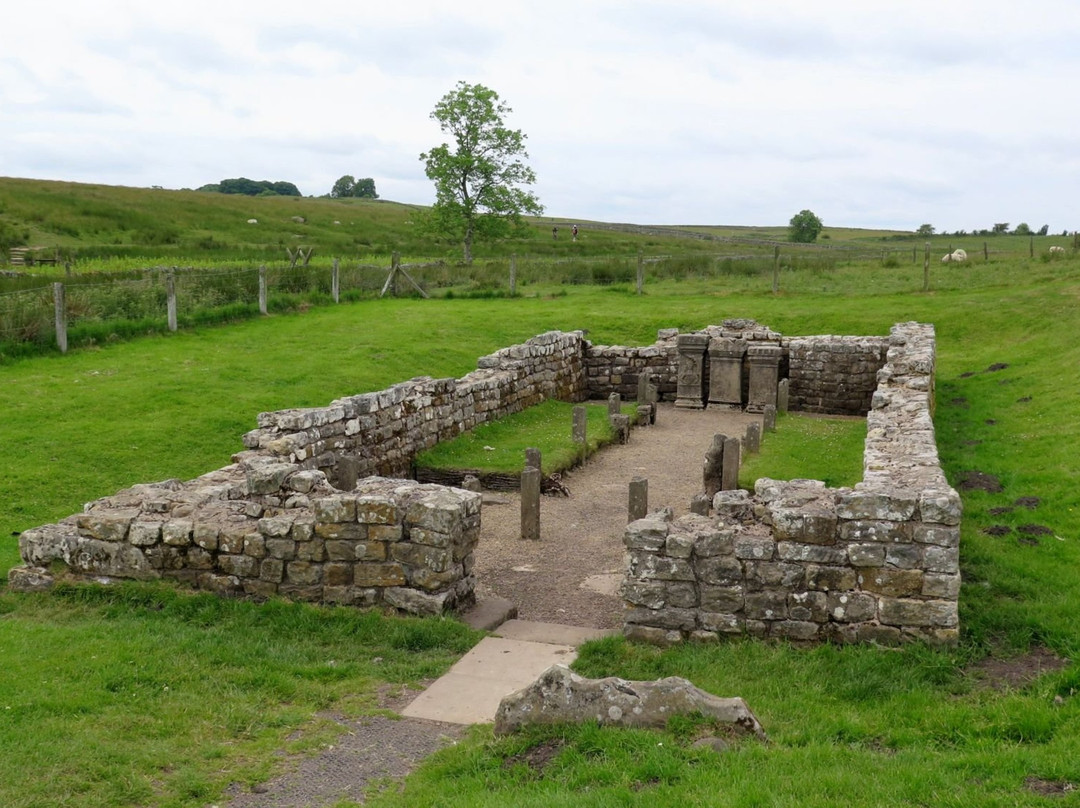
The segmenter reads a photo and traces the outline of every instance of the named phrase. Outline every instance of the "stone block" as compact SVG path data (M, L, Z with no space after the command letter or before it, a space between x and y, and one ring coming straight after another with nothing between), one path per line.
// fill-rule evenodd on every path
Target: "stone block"
M257 465L248 465L245 470L247 492L252 495L265 495L277 493L282 487L287 477L298 469L296 465L289 463L264 462Z
M195 522L193 526L193 531L192 536L194 544L204 549L212 551L218 549L218 540L219 530L216 524L201 522Z
M248 523L230 523L221 529L218 534L217 550L225 554L242 554L246 537L251 531Z
M97 509L87 512L81 513L76 516L76 522L80 535L88 538L111 542L121 542L125 540L130 526L139 515L139 511L136 507L130 509L108 510Z
M743 581L743 573L742 564L736 559L729 556L713 556L694 560L692 569L686 564L685 571L688 577L678 579L688 581L695 580L704 585L731 586L741 585ZM687 563L680 561L680 565ZM681 566L678 571L683 572Z
M322 582L325 587L347 587L353 585L353 564L340 562L332 562L324 565Z
M683 609L667 607L654 610L635 606L624 613L624 622L635 624L652 626L672 630L688 631L697 627L697 612L693 609Z
M385 543L400 541L403 537L403 527L399 524L368 524L367 529L368 539L374 542ZM415 535L419 531L422 537L427 533L421 529L414 529L411 533L410 539L415 543L430 543L427 541L422 541ZM445 534L437 534L442 537Z
M14 592L36 592L47 591L53 587L55 583L53 576L45 568L29 566L11 568L8 572L7 579L7 588Z
M306 561L291 561L286 563L286 583L302 586L308 586L320 584L322 580L323 567L318 564Z
M151 546L157 543L161 539L162 531L162 523L158 521L152 522L148 521L136 520L131 523L128 535L128 542L135 546Z
M703 612L722 613L731 614L742 611L744 604L744 589L741 585L717 586L701 585L699 595L700 607Z
M453 606L454 600L453 593L449 591L440 593L428 593L402 587L392 587L385 590L383 594L384 602L393 607L409 613L425 616L432 616L441 614Z
M853 567L874 567L883 566L885 562L885 551L886 545L877 543L853 543L848 545L847 551L849 562Z
M720 634L732 635L742 633L744 629L744 620L736 614L715 612L702 610L698 612L699 624L702 629Z
M186 566L192 570L205 571L214 569L215 560L214 553L195 546L189 548L186 553Z
M806 572L805 566L801 564L782 562L760 562L746 561L745 566L745 576L746 584L749 589L756 590L774 588L783 588L789 591L805 588Z
M776 553L777 545L774 539L770 536L741 535L736 534L734 541L734 554L736 558L751 560L771 560Z
M897 489L886 491L853 490L840 495L837 500L837 514L841 519L854 520L876 520L901 522L909 520L914 516L917 502L916 497L910 492Z
M276 583L259 579L245 579L242 583L243 592L247 596L256 600L267 600L278 594L278 587Z
M695 545L695 537L684 533L673 532L668 534L664 549L664 553L667 557L672 558L689 559L693 553Z
M436 572L442 572L448 569L452 563L452 553L446 549L414 544L406 542L399 542L390 547L390 559L410 567L424 568Z
M393 499L374 495L362 495L356 499L356 517L358 522L369 525L379 525L390 526L400 523L401 515L397 505Z
M956 626L958 622L957 604L953 601L925 601L921 600L883 597L879 602L879 616L882 623L893 626L908 627L906 626L951 628Z
M906 542L911 541L912 527L909 523L875 520L840 520L838 527L838 535L841 540L847 542Z
M454 543L460 539L462 532L460 524L455 532L457 534L446 533L415 527L410 529L409 534L409 541L415 544L420 544L432 547L441 548L451 547Z
M630 642L640 642L662 647L670 647L680 644L684 639L682 633L676 630L670 630L648 626L624 623L623 634Z
M923 563L923 548L917 544L897 543L886 545L886 564L900 569L917 570Z
M258 560L242 555L236 555L222 554L217 557L217 564L219 571L225 575L240 578L257 577L259 566Z
M317 584L309 585L303 585L288 583L288 582L277 585L278 594L283 597L296 601L310 602L314 603L322 600L323 591L323 587Z
M259 533L268 538L283 538L289 536L293 525L294 519L289 516L278 516L276 517L265 517L260 519L258 525Z
M877 613L878 603L877 598L869 594L854 592L829 592L827 596L827 610L831 620L843 623L860 623L875 619Z
M960 539L960 528L956 526L950 526L917 524L913 526L912 537L915 542L923 544L929 544L947 547L958 547Z
M285 560L293 560L296 556L296 542L288 538L270 538L265 540L265 550L267 555L274 559Z
M702 558L720 555L731 555L734 550L734 532L730 529L712 529L695 533L694 550L694 556Z
M926 598L950 600L956 600L959 596L961 585L961 577L959 573L941 573L927 572L924 577L921 595Z
M923 572L915 569L900 569L884 568L866 568L859 571L858 582L861 589L866 592L897 598L917 596L922 593L924 582Z
M745 594L744 611L747 619L767 621L782 620L787 618L787 592L772 590Z
M794 621L811 622L818 624L827 622L829 618L828 601L828 594L821 592L792 591L789 587L788 601L787 605L789 618Z
M244 554L251 557L260 559L266 556L265 543L265 539L260 533L251 533L245 536L244 549Z
M277 584L282 582L284 578L284 561L277 558L266 558L261 561L259 567L259 576L260 580Z
M848 563L847 550L847 545L822 545L806 544L788 541L777 543L777 556L780 560L788 562L825 564L830 565L840 565Z
M342 540L355 541L367 539L368 530L365 525L354 523L345 523L329 522L327 523L315 523L315 536L327 540Z
M624 544L628 550L639 550L656 553L663 549L666 545L668 534L671 528L669 521L661 516L655 514L642 519L637 520L628 524L624 534Z
M392 562L380 563L376 562L357 563L354 569L354 584L363 587L402 587L406 582L406 577L404 569L400 563Z
M924 569L929 572L944 573L957 573L959 569L959 547L942 547L930 545L925 548Z
M297 542L296 549L296 559L301 561L314 562L321 562L325 560L325 542L321 539L314 539L304 542Z
M838 567L809 564L807 568L807 588L816 591L844 591L853 590L858 582L855 570L847 567Z
M818 623L793 619L780 621L772 625L771 632L772 637L801 642L808 642L818 639L820 627Z
M962 502L956 490L949 488L942 490L930 490L920 492L918 500L919 516L922 522L952 526L959 525L962 515Z
M344 561L351 562L356 560L356 540L328 539L325 543L326 557L329 562L340 562Z
M807 544L829 545L836 542L837 515L830 509L818 507L791 508L771 506L769 510L776 538L780 541L794 541Z
M321 497L311 500L316 524L321 526L330 523L345 523L356 522L357 506L357 500L356 496L336 495L335 496Z

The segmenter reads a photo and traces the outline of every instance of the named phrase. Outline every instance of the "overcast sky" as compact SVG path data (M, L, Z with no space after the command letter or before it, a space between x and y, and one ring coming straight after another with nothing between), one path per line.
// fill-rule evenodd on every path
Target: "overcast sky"
M5 6L0 64L0 175L121 185L193 188L229 177L291 181L306 195L325 195L339 176L373 177L381 198L426 205L435 200L418 155L445 139L429 112L459 80L490 86L513 109L505 123L525 132L537 194L551 216L641 223L775 225L808 207L828 225L911 229L930 222L940 230L979 229L1000 221L1080 230L1080 4L1075 0L817 0L813 2L646 2L417 0L150 2L146 0L34 0Z

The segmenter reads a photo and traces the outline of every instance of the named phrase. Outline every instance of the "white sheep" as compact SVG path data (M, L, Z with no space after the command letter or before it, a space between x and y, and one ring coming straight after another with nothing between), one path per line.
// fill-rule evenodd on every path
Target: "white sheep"
M1052 255L1060 254L1064 254L1065 248L1058 245L1054 245L1050 246L1048 252Z
M963 262L967 260L967 254L965 250L959 248L945 255L941 259L943 263L956 262Z
M249 224L257 224L258 220L254 218L252 218L247 220L248 225Z

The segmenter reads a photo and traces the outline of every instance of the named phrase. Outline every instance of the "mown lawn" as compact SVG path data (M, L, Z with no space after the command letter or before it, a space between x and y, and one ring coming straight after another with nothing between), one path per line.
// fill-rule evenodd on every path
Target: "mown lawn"
M750 642L660 652L611 639L586 648L577 666L583 673L637 678L679 674L718 694L744 696L766 726L771 744L741 743L721 756L688 746L693 730L677 726L667 735L580 728L495 741L485 728L432 759L399 790L386 790L371 805L1042 805L1056 789L1070 805L1080 781L1079 672L1075 664L1008 692L982 687L968 666L986 656L1005 659L1040 645L1067 659L1080 651L1080 555L1078 394L1080 263L1023 261L953 272L929 293L921 293L921 270L848 269L783 278L781 295L728 289L718 281L655 284L640 298L624 287L577 287L515 299L363 302L0 365L3 458L0 479L0 572L17 562L15 532L65 516L87 501L136 482L190 477L227 463L259 410L315 405L419 375L463 375L480 355L552 328L586 328L596 344L649 344L660 327L696 329L727 317L753 317L786 334L885 334L894 321L935 322L938 336L937 425L941 459L954 486L964 472L979 471L999 479L1001 492L963 491L961 642L959 649L798 648ZM253 782L268 775L274 750L301 725L320 738L315 712L329 705L354 713L371 708L376 687L438 674L472 639L452 621L414 621L393 649L394 620L373 631L363 616L278 604L219 604L157 588L133 587L115 595L0 596L0 805L203 806L214 802L230 779ZM556 749L550 763L539 769L522 762L522 751L543 742ZM397 653L392 674L378 667Z

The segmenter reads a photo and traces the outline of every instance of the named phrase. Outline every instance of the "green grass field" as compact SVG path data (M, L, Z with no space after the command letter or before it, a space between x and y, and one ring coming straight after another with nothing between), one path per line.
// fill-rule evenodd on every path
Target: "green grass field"
M722 755L692 747L693 727L678 723L661 735L580 727L496 740L484 726L425 763L404 785L374 794L368 805L552 806L556 805L1029 806L1074 803L1080 782L1080 669L1074 664L1007 691L985 687L970 666L986 659L1004 662L1039 646L1072 660L1080 653L1080 459L1080 378L1072 371L1080 361L1080 261L1047 261L1018 254L959 269L932 265L931 292L922 293L922 265L882 268L880 263L785 271L779 296L771 294L766 277L658 279L639 297L630 286L538 285L519 298L361 301L18 360L1 365L0 575L18 561L15 533L78 511L84 502L138 482L191 477L226 464L260 410L316 405L420 375L459 376L474 368L477 357L547 330L586 328L596 344L649 344L660 327L697 329L728 317L752 317L785 334L884 334L898 320L932 321L938 332L937 435L943 465L952 484L974 470L1000 479L1002 492L963 491L961 645L955 650L799 647L744 641L663 651L611 639L585 647L575 667L585 674L640 678L681 674L712 693L744 696L771 736L771 744L739 743ZM315 749L333 737L320 709L355 715L374 709L377 691L439 674L476 639L454 620L401 620L337 609L221 601L157 586L132 585L110 590L72 588L36 596L0 593L0 806L203 806L219 803L229 782L256 783L272 775L279 750ZM545 745L554 752L543 768L527 765L525 751Z

